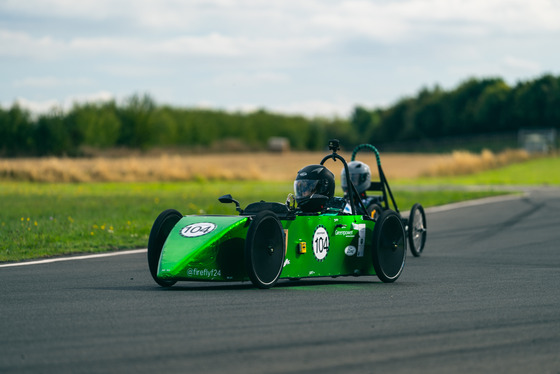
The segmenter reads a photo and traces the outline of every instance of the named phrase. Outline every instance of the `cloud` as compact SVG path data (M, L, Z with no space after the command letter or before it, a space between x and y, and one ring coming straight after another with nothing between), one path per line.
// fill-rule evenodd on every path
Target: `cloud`
M14 87L46 88L49 88L65 86L87 86L92 85L93 81L89 78L60 78L53 76L45 76L43 77L28 77L18 80L16 80L13 84Z
M159 54L235 58L242 56L262 56L319 51L336 48L340 44L356 38L362 38L381 43L402 43L428 38L483 38L493 34L506 35L535 34L560 31L560 5L546 0L425 0L377 1L349 0L345 1L309 0L301 2L238 0L194 0L189 1L169 0L83 0L78 3L68 0L17 1L7 0L0 4L0 11L13 16L33 17L39 25L50 26L25 30L3 29L0 33L0 55L29 56L40 58L81 54L91 55L106 53L120 55L151 56ZM66 24L68 33L53 31L47 34L43 30L63 30Z
M537 72L541 70L541 66L538 62L526 59L519 58L512 56L506 56L503 61L505 66L510 68L522 70L530 72Z
M111 62L106 63L98 66L97 70L103 74L107 74L113 76L117 76L121 78L133 78L137 79L149 76L154 76L158 77L165 76L170 74L169 69L163 66L151 65L146 66L138 64L131 64Z
M46 113L54 109L68 110L75 104L79 103L102 102L110 101L116 99L112 93L105 91L100 91L92 93L75 95L69 96L62 100L53 99L43 100L31 100L24 98L17 98L15 101L18 105L29 110L34 114L39 114ZM15 103L2 103L2 106L7 108Z
M311 118L319 116L334 117L347 117L350 115L351 109L357 104L350 99L338 98L333 100L310 100L294 101L283 104L277 104L270 107L270 110L281 113L300 114Z
M0 30L0 56L15 57L33 57L38 59L42 59L56 56L62 45L49 36L34 37L28 34L29 33L6 30Z
M20 107L30 111L31 113L36 115L45 113L56 108L61 108L60 103L55 99L51 99L39 101L31 100L24 98L18 98L12 103L7 103L9 102L2 103L2 107L7 108L15 104L19 105Z
M215 34L239 37L288 37L320 36L337 37L342 32L388 42L441 32L453 32L461 34L500 32L540 32L560 30L560 4L549 0L402 0L398 1L370 0L308 0L304 1L206 0L118 0L82 0L78 2L71 0L5 0L0 3L0 11L13 17L31 17L38 22L79 24L79 30L86 32L94 29L98 35L107 32L129 33L146 32L158 38L178 34L193 37Z
M0 31L0 56L21 57L31 57L39 60L48 59L63 59L71 57L95 56L105 54L128 57L133 56L158 58L167 56L220 57L226 58L283 56L293 54L300 55L327 48L331 41L326 37L279 38L255 37L235 37L227 36L216 33L198 36L182 36L153 40L146 40L141 37L79 37L68 40L56 39L49 36L41 37L34 37L29 34L18 32Z
M340 113L356 104L388 103L425 85L438 84L449 87L470 76L505 75L505 79L515 81L519 76L536 75L542 70L556 72L560 62L553 48L560 35L560 2L548 0L307 0L303 1L219 0L4 0L0 2L0 59L7 74L0 78L0 99L23 97L36 100L52 97L63 103L85 91L107 90L118 96L139 92L155 93L182 105L199 102L214 103L221 108L262 107L288 111ZM345 99L333 98L334 92Z
M263 84L283 84L291 82L291 78L286 74L263 71L257 71L255 72L238 72L227 74L216 75L212 80L214 85L224 87L228 86L247 87L252 87L259 86Z
M341 1L312 17L311 22L327 30L336 30L344 34L347 33L371 38L383 42L397 42L405 40L415 40L427 36L444 36L453 35L467 37L477 36L481 37L495 33L520 33L527 32L538 33L560 30L560 7L547 0L524 1L514 0L408 0L404 1Z

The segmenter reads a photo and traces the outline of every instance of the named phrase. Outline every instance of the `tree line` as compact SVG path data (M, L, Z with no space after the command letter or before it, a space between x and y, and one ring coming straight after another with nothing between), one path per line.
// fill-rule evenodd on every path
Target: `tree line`
M113 101L76 104L66 113L59 109L54 109L47 113L33 118L30 112L15 104L7 110L0 109L0 157L57 155L80 156L84 148L105 149L120 147L145 151L157 147L167 147L197 150L212 149L217 150L221 144L229 144L234 143L245 150L265 149L267 140L272 137L285 137L289 139L292 149L303 150L320 149L327 141L329 135L347 133L348 121L341 119L309 119L302 116L291 116L272 113L262 110L250 113L234 113L218 110L170 107L166 105L158 106L149 95L134 95L120 105Z
M432 89L424 88L414 97L401 99L395 104L385 109L368 109L356 106L350 119L353 128L364 134L365 138L381 143L412 140L435 139L443 137L454 137L516 131L523 128L560 128L560 78L548 74L532 81L520 82L511 88L502 78L468 79L454 89L446 91L437 85Z
M265 149L269 137L284 137L289 140L291 148L297 150L323 150L329 138L338 138L348 148L360 143L385 144L392 142L434 140L445 137L456 137L515 131L522 128L560 128L560 78L547 74L533 80L518 83L511 88L502 78L467 79L452 90L445 90L437 85L432 88L423 88L414 97L406 97L385 108L368 108L356 105L349 118L309 118L302 116L277 114L262 110L246 113L206 109L172 107L167 105L159 105L148 95L133 95L121 104L112 101L76 104L67 112L54 108L48 113L35 116L15 103L8 109L0 108L0 157L61 155L80 156L85 148L104 149L119 147L142 150L168 147L198 150L218 149L229 140L247 150Z

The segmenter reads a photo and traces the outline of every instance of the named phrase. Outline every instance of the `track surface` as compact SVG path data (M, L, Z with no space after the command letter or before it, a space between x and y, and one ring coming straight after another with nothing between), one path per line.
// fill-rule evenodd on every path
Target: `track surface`
M464 373L560 373L560 190L549 189L532 192L524 198L428 213L428 243L422 258L409 257L403 274L395 284L382 284L374 277L294 281L282 281L272 290L258 290L248 284L181 283L170 290L161 289L150 278L144 253L85 260L0 268L0 373L88 373L92 372L181 373L363 373L378 372L401 373L419 372Z

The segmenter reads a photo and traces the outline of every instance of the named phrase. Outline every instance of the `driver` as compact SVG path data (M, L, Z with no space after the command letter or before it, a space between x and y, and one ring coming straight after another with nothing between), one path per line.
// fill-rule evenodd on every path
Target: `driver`
M380 210L380 206L382 202L382 196L367 196L366 192L369 188L371 184L371 171L368 165L360 161L351 161L348 165L350 180L355 187L359 196L367 210L368 215L370 215L372 209ZM343 167L341 174L341 184L346 200L349 201L349 195L351 191L347 183L346 172ZM344 207L344 212L350 213L352 211L349 203Z
M352 161L348 164L348 168L351 182L355 186L357 191L362 199L366 197L366 193L371 183L371 172L370 167L366 164L360 161ZM344 167L341 173L341 185L344 192L345 196L347 196L349 192L349 188L347 183L346 172Z
M305 212L319 212L326 208L330 199L334 197L335 183L334 174L323 165L308 165L299 171L294 182L294 188L295 198L299 209Z

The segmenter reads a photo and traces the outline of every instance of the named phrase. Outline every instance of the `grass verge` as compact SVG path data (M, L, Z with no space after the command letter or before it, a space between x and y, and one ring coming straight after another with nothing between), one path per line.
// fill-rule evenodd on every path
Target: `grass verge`
M152 223L160 212L168 208L174 208L185 214L236 214L233 205L220 204L216 198L229 192L244 206L252 202L260 200L283 202L292 190L292 182L223 182L123 183L67 184L52 184L21 182L7 182L0 185L0 204L2 211L0 226L0 262L17 261L68 254L97 252L146 247ZM425 207L487 196L498 195L499 191L419 191L401 190L397 187L393 191L400 209L405 212L416 202L421 202Z
M512 164L498 169L494 169L462 176L444 177L427 177L415 179L401 180L400 183L411 185L482 185L515 185L519 186L524 185L560 185L560 156L551 157L535 158L523 162Z

